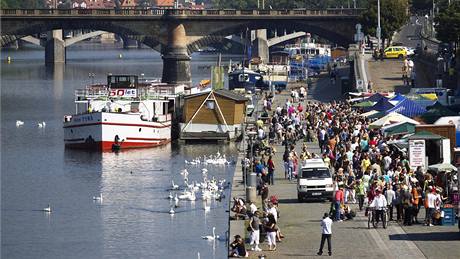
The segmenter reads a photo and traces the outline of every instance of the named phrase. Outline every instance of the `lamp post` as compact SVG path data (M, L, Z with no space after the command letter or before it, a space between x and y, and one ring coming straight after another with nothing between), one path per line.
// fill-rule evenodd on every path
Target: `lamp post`
M94 80L95 74L94 73L90 73L89 72L88 77L91 78L91 84L93 85L94 84Z
M378 18L377 23L377 29L376 31L378 42L377 46L379 51L380 51L381 47L381 32L380 15L380 0L377 0L378 4L377 9L377 14Z
M254 175L253 171L254 161L253 148L255 136L257 135L257 132L253 131L249 131L247 134L249 138L251 145L251 151L250 149L251 154L250 167L250 171L246 170L245 184L246 198L247 201L254 201L256 196L256 186L252 186L256 184L254 181L255 178L248 182L248 178Z

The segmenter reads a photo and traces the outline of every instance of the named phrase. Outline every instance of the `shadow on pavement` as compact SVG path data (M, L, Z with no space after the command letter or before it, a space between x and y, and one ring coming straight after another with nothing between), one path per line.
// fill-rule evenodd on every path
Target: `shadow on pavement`
M381 79L387 80L396 81L402 81L402 78L400 77L385 77Z
M421 241L456 241L460 240L460 233L458 232L429 232L425 233L415 233L399 234L395 234L389 235L390 240L400 240Z

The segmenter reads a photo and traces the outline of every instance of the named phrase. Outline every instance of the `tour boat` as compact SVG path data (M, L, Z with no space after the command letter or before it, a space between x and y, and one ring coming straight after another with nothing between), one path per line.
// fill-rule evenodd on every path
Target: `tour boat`
M75 95L75 114L64 116L63 128L65 146L71 148L92 149L105 151L131 148L152 147L167 144L171 139L171 133L172 117L178 103L177 97L184 92L184 85L167 85L144 79L140 79L134 75L108 75L106 84L96 84L88 86L84 89L76 90Z

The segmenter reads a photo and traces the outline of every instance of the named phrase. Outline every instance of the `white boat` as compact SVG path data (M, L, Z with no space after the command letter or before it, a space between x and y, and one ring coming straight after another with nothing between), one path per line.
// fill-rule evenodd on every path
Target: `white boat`
M138 76L128 75L108 75L107 84L89 85L85 89L75 90L75 114L64 116L63 128L65 146L71 148L94 149L103 151L108 150L159 146L171 141L171 128L172 114L175 108L177 97L184 92L184 85L167 85L148 80L139 80Z

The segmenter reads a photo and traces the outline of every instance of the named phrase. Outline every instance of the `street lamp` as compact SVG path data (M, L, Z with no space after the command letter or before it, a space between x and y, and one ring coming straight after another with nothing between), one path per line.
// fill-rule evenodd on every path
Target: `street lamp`
M377 10L378 21L376 33L377 35L376 34L378 41L378 43L377 45L379 52L381 48L381 32L380 15L380 0L377 0L378 3Z
M90 73L89 72L88 77L91 78L91 83L93 86L94 82L95 73Z

